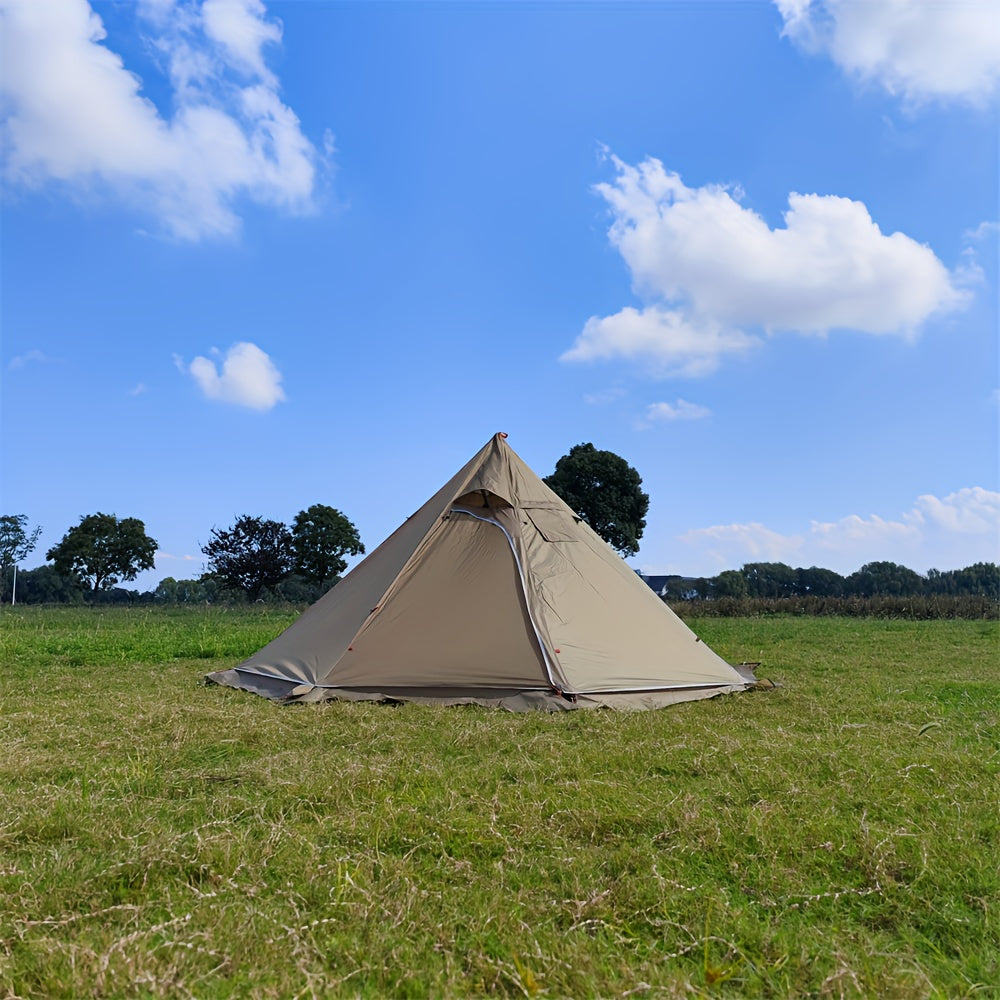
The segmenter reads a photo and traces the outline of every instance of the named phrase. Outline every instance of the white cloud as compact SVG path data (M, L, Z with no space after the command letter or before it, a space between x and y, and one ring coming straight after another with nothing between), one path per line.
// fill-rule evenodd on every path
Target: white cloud
M588 405L605 405L610 403L627 395L627 391L622 385L615 385L593 393L585 394L583 398Z
M606 360L618 357L652 363L655 375L695 377L709 374L717 369L721 356L745 352L757 343L756 339L736 329L725 329L717 323L689 317L680 311L653 306L640 310L628 306L612 316L590 318L574 345L562 355L561 360L568 361Z
M988 536L992 533L996 537L1000 532L1000 494L978 487L961 490L942 499L929 495L920 496L912 514L922 524L955 534Z
M810 538L819 549L835 552L846 549L863 550L870 547L877 549L887 544L901 543L908 544L918 542L921 536L920 527L915 523L912 514L898 521L886 520L874 514L866 519L858 515L849 515L836 522L826 523L812 521L810 528Z
M281 27L277 22L267 22L264 4L258 0L204 0L202 11L206 35L223 46L230 58L248 74L258 76L270 86L275 86L276 81L264 63L262 48L267 44L281 42Z
M968 298L932 250L900 232L884 235L862 203L838 196L791 193L783 227L772 229L758 214L741 205L730 189L715 184L692 189L652 157L635 168L612 156L617 175L613 182L596 185L614 215L608 236L629 268L636 293L648 303L640 310L629 306L609 317L591 317L563 360L643 359L652 362L661 375L697 376L713 372L724 356L745 351L757 342L747 328L819 334L842 328L868 333L913 336L930 316L960 307Z
M135 8L136 16L152 31L152 47L164 57L173 89L170 118L142 94L142 82L105 43L104 23L85 0L0 0L3 17L2 133L6 181L29 188L60 181L79 194L111 195L157 217L167 232L177 238L194 240L235 234L239 230L238 201L244 199L298 213L311 209L319 154L303 134L296 116L279 98L277 81L264 62L264 46L281 41L280 23L268 20L260 0L207 0L204 4L183 0L148 0Z
M127 392L131 396L138 396L144 394L149 390L145 383L140 382Z
M869 562L885 560L899 563L923 573L929 568L956 569L981 561L1000 562L1000 494L977 486L960 490L941 498L922 494L910 509L894 519L873 514L866 517L852 514L833 522L812 521L807 531L785 535L758 523L720 525L688 531L678 538L688 547L690 560L700 568L694 571L709 575L753 561L777 561L799 566L819 565L846 574Z
M221 372L214 360L199 355L185 369L192 375L207 398L266 412L286 398L281 386L282 376L270 357L256 345L248 342L241 342L232 346L222 359ZM220 352L213 350L213 354L220 357ZM180 360L175 355L175 364Z
M646 412L646 420L652 422L660 421L695 420L707 418L711 415L711 410L701 405L692 403L680 398L675 403L659 402L650 404Z
M21 369L32 363L45 364L52 360L40 350L32 349L20 355L11 358L8 364L8 369L12 371Z
M997 92L1000 75L1000 21L995 0L864 0L774 0L784 21L784 34L810 53L825 52L845 72L863 82L874 82L914 104L932 100L957 100L981 105Z
M704 565L705 556L720 568L711 574L727 568L737 568L744 563L761 561L784 562L794 559L797 552L801 550L803 540L801 536L786 536L767 528L761 523L719 525L687 532L679 537L680 541L702 551L700 557Z
M989 220L984 220L974 229L966 230L962 235L966 241L975 242L980 242L989 239L995 239L1000 233L1000 222Z

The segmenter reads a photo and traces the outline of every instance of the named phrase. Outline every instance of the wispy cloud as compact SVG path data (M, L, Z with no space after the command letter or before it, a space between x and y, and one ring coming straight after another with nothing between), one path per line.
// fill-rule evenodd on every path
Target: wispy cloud
M958 308L969 298L932 250L902 233L883 234L863 203L832 195L790 193L783 228L772 228L755 212L739 203L740 192L715 184L692 189L652 157L634 167L611 155L616 174L614 181L596 186L613 213L609 237L630 270L635 291L646 303L641 309L629 306L610 316L589 318L575 344L561 357L568 362L620 358L645 361L662 375L693 377L712 373L724 357L746 352L761 341L751 330L824 334L835 329L913 337L931 316Z
M44 364L53 360L40 350L32 349L20 355L11 358L8 364L8 370L15 371L23 368L31 364Z
M785 535L758 523L719 525L691 530L678 538L688 549L689 558L703 568L699 572L714 573L755 561L778 561L800 566L820 565L846 574L867 562L883 560L897 562L922 572L930 568L954 569L982 561L1000 561L1000 494L978 486L959 490L941 498L930 494L919 496L911 508L897 517L851 514L832 522L812 521L804 531Z
M662 402L653 403L648 406L645 415L645 427L659 422L689 421L704 419L711 416L711 409L679 398L674 403Z
M166 65L171 88L170 115L165 115L142 91L142 81L126 67L121 56L107 47L103 21L85 0L0 0L3 15L2 136L4 149L3 170L8 183L32 189L53 182L69 186L77 195L117 197L142 213L153 213L170 236L185 240L234 235L241 226L237 206L241 199L295 213L312 208L319 155L302 131L296 115L279 97L278 81L266 65L266 54L281 38L281 23L269 18L261 0L146 0L131 8Z
M1000 232L1000 223L992 220L984 220L974 229L966 230L962 235L964 240L977 243L989 239L996 239Z
M1000 20L994 0L963 0L957 3L932 0L774 0L784 22L783 33L809 53L826 53L845 73L863 82L872 82L912 104L935 100L983 104L997 93L1000 82Z
M221 362L221 369L215 360L198 355L188 366L176 355L175 362L181 370L191 375L207 398L260 411L267 411L286 398L282 385L282 375L269 356L253 343L241 342L232 346L224 355L216 348L210 353Z
M615 385L602 390L584 395L584 401L589 405L605 405L615 401L627 395L627 391L622 385Z

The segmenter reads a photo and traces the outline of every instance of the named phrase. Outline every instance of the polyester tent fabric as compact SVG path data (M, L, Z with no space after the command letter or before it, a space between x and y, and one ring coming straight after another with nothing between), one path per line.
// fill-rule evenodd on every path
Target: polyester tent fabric
M285 701L390 700L453 704L476 703L515 710L593 707L651 708L745 690L756 681L746 668L732 666L707 647L586 523L535 475L507 444L505 434L497 434L444 486L384 542L279 636L236 668L209 674L207 680Z

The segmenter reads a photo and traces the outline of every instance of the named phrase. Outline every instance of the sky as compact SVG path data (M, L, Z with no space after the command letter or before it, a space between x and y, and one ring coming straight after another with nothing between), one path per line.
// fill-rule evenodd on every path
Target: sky
M757 560L850 571L886 559L922 572L1000 560L998 289L1000 22L993 0L778 0L326 2L322 0L0 0L2 508L44 528L30 568L86 513L139 517L158 544L156 566L130 586L200 575L210 534L248 513L287 522L316 502L343 510L371 551L498 431L540 476L582 441L619 454L638 470L652 501L635 569L706 577Z

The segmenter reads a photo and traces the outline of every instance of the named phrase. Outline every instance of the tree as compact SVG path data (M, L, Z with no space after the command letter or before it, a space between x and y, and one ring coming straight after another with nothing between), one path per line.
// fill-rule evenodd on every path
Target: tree
M942 572L936 569L929 569L927 587L929 593L969 596L985 596L995 600L1000 598L1000 566L993 563L977 563L962 569Z
M84 598L81 582L75 574L68 577L61 575L54 566L47 564L30 570L19 571L17 579L17 602L25 604L61 603L81 603Z
M316 504L296 515L292 528L292 547L297 573L323 588L342 574L347 564L343 556L364 554L365 550L357 530L351 521L337 509L321 504Z
M641 488L642 481L637 471L619 456L609 451L597 450L591 442L574 446L569 453L558 460L554 473L544 479L545 483L572 508L574 512L623 556L634 556L638 551L650 498Z
M740 571L734 570L725 570L714 579L713 584L714 593L716 597L746 598L748 592L748 587L746 579Z
M155 600L170 604L191 603L209 603L218 584L213 580L204 581L188 579L177 580L168 576L162 580L154 592Z
M208 558L209 574L228 588L243 591L252 602L258 600L266 589L272 589L293 570L294 562L291 533L283 523L243 514L230 529L223 532L213 527L209 543L202 547L202 551Z
M59 543L47 552L46 558L53 561L58 572L64 576L77 576L87 583L93 593L113 587L121 580L134 580L140 571L153 568L157 542L145 534L145 524L137 518L123 518L98 512L81 517L79 524L70 529Z
M0 595L6 596L8 575L11 568L22 562L34 549L42 530L41 526L37 526L29 533L27 529L28 519L26 514L0 515Z
M843 594L844 584L844 578L835 572L824 568L814 566L807 568L801 568L797 569L798 579L798 593L821 597L838 597Z
M1000 600L1000 566L994 563L981 562L956 571L957 590L959 594L968 595L984 596Z
M877 561L866 564L845 580L845 591L849 594L862 597L881 596L897 596L908 597L920 595L924 589L924 581L916 572L904 566L888 561Z
M765 598L777 598L795 596L798 583L798 575L796 570L783 563L760 562L744 564L741 571L747 583L747 592L750 597Z

